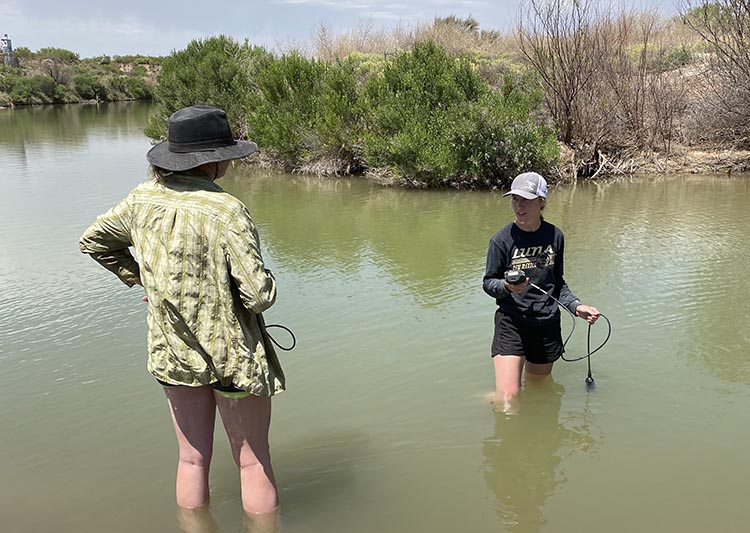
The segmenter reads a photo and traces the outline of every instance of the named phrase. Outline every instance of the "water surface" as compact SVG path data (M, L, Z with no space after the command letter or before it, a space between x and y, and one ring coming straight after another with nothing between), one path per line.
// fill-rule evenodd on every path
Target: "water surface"
M646 177L609 184L553 188L544 216L566 232L566 279L578 297L605 312L615 328L610 343L591 360L598 387L590 393L584 388L585 362L556 365L552 381L523 390L518 415L495 413L486 401L494 383L489 356L494 302L480 291L486 247L491 235L513 217L508 200L492 192L410 191L382 188L361 179L328 179L266 174L236 166L220 184L248 204L260 231L265 257L279 282L279 299L266 318L293 328L299 347L282 355L289 390L274 401L272 449L280 491L284 532L413 532L745 531L750 515L744 496L750 468L745 449L750 437L746 407L750 398L750 330L745 323L750 295L750 181L747 177L699 176ZM138 289L130 289L77 250L77 238L88 224L145 178L148 141L142 134L149 108L142 103L7 110L0 112L0 166L5 176L0 203L0 358L4 379L0 394L0 473L0 530L12 532L179 531L173 499L176 445L163 393L145 371L145 309ZM219 426L211 476L213 516L223 531L241 531L242 519L238 477ZM585 325L581 320L567 352L573 357L585 348Z

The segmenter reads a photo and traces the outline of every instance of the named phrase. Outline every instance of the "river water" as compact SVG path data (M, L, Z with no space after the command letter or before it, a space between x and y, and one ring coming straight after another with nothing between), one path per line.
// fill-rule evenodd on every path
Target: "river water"
M492 192L412 191L383 188L361 179L330 179L268 174L236 166L220 184L248 204L260 231L265 257L279 281L279 298L266 319L292 328L299 340L296 350L281 355L289 390L275 399L271 441L282 506L282 527L287 532L519 532L746 531L750 518L747 502L750 383L750 328L747 323L750 294L750 179L743 176L646 177L601 185L582 184L552 189L545 216L566 231L566 281L584 302L597 306L613 323L612 339L591 361L597 388L585 390L586 362L556 364L552 380L523 390L516 415L495 412L487 401L494 385L489 350L494 302L480 290L488 239L513 216L508 199ZM0 530L4 532L179 532L174 497L176 445L163 392L145 370L145 308L138 288L130 289L77 250L77 239L86 226L145 178L148 141L142 134L150 107L141 103L0 110L0 166L4 178L0 203L0 365L3 385L0 389ZM238 476L219 425L211 475L212 517L224 532L243 530ZM579 355L586 347L586 325L580 320L567 354ZM607 333L603 324L592 329L594 345Z

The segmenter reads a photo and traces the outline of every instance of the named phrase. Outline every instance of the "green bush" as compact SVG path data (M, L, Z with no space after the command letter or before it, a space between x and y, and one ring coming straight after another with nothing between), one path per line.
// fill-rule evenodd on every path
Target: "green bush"
M316 104L314 130L319 144L317 148L319 154L348 160L356 167L361 156L359 146L362 133L362 122L365 112L362 103L362 90L358 82L355 62L347 60L327 65L321 80L321 92Z
M435 43L416 43L411 52L402 52L386 65L382 75L373 77L366 86L367 131L363 138L364 156L368 166L391 167L397 177L438 185L466 185L500 186L520 171L532 169L543 171L553 163L557 155L556 140L552 131L536 123L531 114L532 107L539 99L522 91L509 77L501 92L493 92L466 58L452 58Z
M689 46L685 44L680 44L680 45L670 49L664 54L663 65L665 69L674 69L679 68L691 63L693 60L693 52Z
M112 92L113 96L122 98L123 97L129 97L127 89L127 76L115 76L109 79L109 86Z
M542 103L541 93L522 89L527 86L539 87L533 80L516 80L509 75L496 78L497 91L491 88L468 57L454 58L434 43L422 43L379 64L376 68L363 68L363 57L331 62L306 58L295 52L274 58L264 50L240 45L223 35L203 41L193 41L187 48L167 58L155 89L159 112L151 118L147 134L153 137L164 137L167 117L176 110L189 105L205 103L226 109L237 133L243 133L242 124L247 124L247 135L290 169L322 160L345 163L350 172L369 167L389 167L398 178L440 186L504 186L516 173L532 169L545 172L559 157L555 134L532 116ZM123 76L112 88L133 93L125 84Z
M12 86L15 82L15 79L22 77L23 71L19 68L6 65L0 63L0 91L9 91Z
M272 57L264 48L251 46L246 41L242 46L227 36L222 35L202 40L192 40L184 50L175 52L163 60L163 67L154 92L158 103L156 112L152 115L145 133L152 138L164 137L169 116L177 110L190 105L203 104L216 106L226 111L236 135L245 136L247 131L245 101L260 67Z
M325 156L351 158L357 137L357 127L360 110L358 102L359 93L354 64L349 61L330 63L313 59L307 59L296 53L291 53L269 62L257 77L257 90L251 93L248 100L248 112L252 136L263 146L274 150L291 164Z
M130 72L130 76L139 77L143 78L147 76L147 71L146 67L140 64L136 64L132 69Z
M131 63L139 65L160 65L162 62L162 58L155 56L129 55L122 56L116 55L111 58L113 62L125 64L126 63Z
M559 156L555 135L552 130L537 123L523 106L496 93L489 93L477 102L462 109L452 122L448 130L448 144L452 150L453 170L457 183L493 187L506 186L519 172L532 170L543 172L552 166Z
M102 85L98 79L94 78L91 74L85 73L80 73L75 75L73 80L76 93L83 99L88 100L95 100L102 101L107 99L107 93L106 88Z
M90 61L103 65L106 65L111 63L112 62L112 58L108 55L99 55L101 56L96 56L92 58L90 58Z
M257 90L252 92L248 99L248 119L251 137L265 149L273 150L290 167L324 158L333 158L351 163L355 158L355 148L359 135L359 126L361 113L360 96L354 62L348 61L329 63L318 60L305 58L295 52L270 61L259 74L257 80Z
M53 78L47 75L38 75L29 77L10 75L5 75L0 86L0 91L7 92L12 102L17 105L25 105L59 103L66 102L68 95L66 88L62 85L55 82Z
M258 74L256 81L258 90L248 94L248 115L251 137L265 148L271 148L288 160L295 161L309 147L309 134L315 121L316 103L321 90L320 86L326 65L321 61L307 59L296 53L291 54L270 60Z
M46 47L38 50L35 55L40 58L58 59L67 62L77 62L80 56L76 53L65 49L52 47Z
M13 53L17 58L26 59L34 57L35 54L29 48L21 46L21 47L14 48Z
M134 99L139 100L149 100L153 99L153 91L142 78L136 77L127 77L125 86L127 94Z
M109 81L113 95L122 98L138 100L148 100L153 98L153 94L151 89L142 78L122 75L120 76L112 77Z

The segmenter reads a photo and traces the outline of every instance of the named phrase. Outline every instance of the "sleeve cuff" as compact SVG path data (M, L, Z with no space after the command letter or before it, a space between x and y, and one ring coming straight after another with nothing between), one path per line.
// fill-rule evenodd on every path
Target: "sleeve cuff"
M579 305L581 305L581 304L580 300L576 299L570 303L566 306L569 311L574 315L576 314L576 310Z

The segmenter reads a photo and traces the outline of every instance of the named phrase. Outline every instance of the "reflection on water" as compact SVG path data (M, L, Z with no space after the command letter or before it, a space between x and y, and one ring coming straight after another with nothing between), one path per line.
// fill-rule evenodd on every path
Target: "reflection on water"
M578 297L605 312L614 326L611 341L593 358L596 392L584 391L585 362L555 364L554 379L522 391L516 416L496 414L478 400L494 388L490 353L494 304L480 289L488 240L512 215L508 200L492 192L410 191L382 188L359 178L338 180L259 174L237 165L221 184L248 204L258 225L265 256L279 283L279 296L267 319L291 327L300 342L295 350L282 356L290 388L275 400L271 441L282 506L282 526L289 533L456 531L581 531L579 504L585 500L598 528L617 533L654 529L686 532L741 531L750 520L744 484L750 475L745 446L750 437L745 406L750 402L750 330L744 323L750 292L748 232L750 225L750 178L677 177L552 188L544 215L566 232L566 279ZM6 176L0 200L0 357L4 381L0 391L1 463L0 525L13 524L13 533L56 531L63 533L202 530L239 531L245 528L236 469L220 430L212 465L210 514L174 515L175 439L162 392L145 370L145 309L139 289L129 290L77 250L77 238L89 223L146 177L148 141L142 134L149 106L140 104L0 110L0 165ZM567 351L573 356L585 350L585 329L580 323Z
M701 364L704 370L727 382L750 383L750 358L743 356L750 341L749 330L741 324L741 312L750 297L750 284L745 266L750 263L750 248L748 244L750 179L700 176L675 180L661 179L614 183L599 188L596 195L580 194L573 188L561 192L569 206L574 204L595 223L595 231L587 230L572 217L563 226L573 227L574 238L586 244L589 238L582 231L603 236L600 248L588 243L588 248L574 252L572 261L565 260L569 272L583 261L592 282L607 286L612 290L628 295L628 305L619 311L626 313L627 320L619 320L617 331L647 337L656 347L668 342L682 359ZM596 263L590 264L594 254Z
M550 378L541 382L527 385L518 397L519 412L510 415L499 412L495 414L494 433L483 441L483 475L486 485L496 498L496 513L508 532L539 532L547 521L544 515L544 509L547 499L557 492L565 481L559 464L568 455L575 452L590 453L596 443L589 429L590 422L570 427L560 421L560 411L563 386Z
M177 507L176 516L180 529L185 533L219 533L219 526L212 514L209 508L203 508L189 509Z
M480 193L469 195L452 191L414 191L377 188L357 180L332 180L294 176L284 180L238 169L221 184L245 202L256 213L269 249L278 261L308 275L334 268L343 275L361 268L370 260L382 268L419 303L426 306L438 306L476 290L477 271L483 268L487 242L498 222L496 212L497 199L492 194Z
M0 145L10 145L15 150L23 150L29 143L34 145L52 143L60 147L73 147L85 144L92 136L101 135L112 137L131 135L134 131L142 131L147 120L150 105L140 102L114 103L106 103L77 105L34 106L26 108L0 110Z

